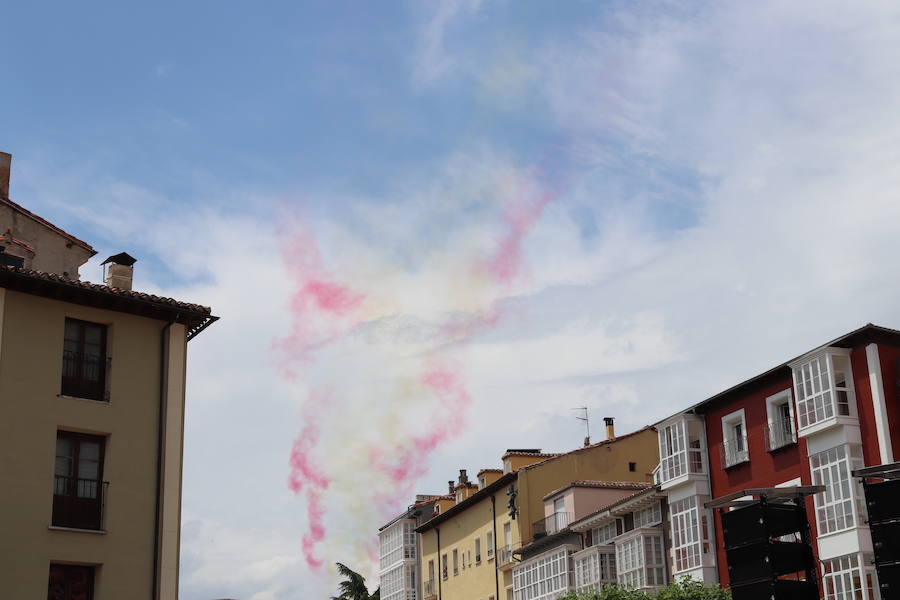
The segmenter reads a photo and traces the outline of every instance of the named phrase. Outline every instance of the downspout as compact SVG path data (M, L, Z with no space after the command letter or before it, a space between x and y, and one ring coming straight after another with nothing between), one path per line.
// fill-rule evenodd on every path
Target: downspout
M497 539L496 516L496 498L493 493L491 496L492 520L492 527L493 533L492 537L495 571L495 599L500 600L499 589L499 557L497 551Z
M443 570L442 572L443 564L441 555L440 534L440 527L435 527L436 534L437 540L437 567L438 590L438 600L441 600L442 596L442 587L441 583L443 578Z
M165 422L166 381L168 350L167 334L175 320L171 320L162 328L160 338L159 402L158 411L157 454L156 483L156 506L155 524L151 600L158 600L159 588L159 557L161 538L161 508L162 486L163 452L163 441Z

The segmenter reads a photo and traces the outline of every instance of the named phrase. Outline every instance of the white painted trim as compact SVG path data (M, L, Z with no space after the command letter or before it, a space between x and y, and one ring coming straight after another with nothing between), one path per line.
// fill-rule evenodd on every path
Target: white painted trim
M877 344L871 343L866 346L866 352L872 400L874 408L874 415L881 460L882 465L894 462L894 456L887 412L880 359Z
M745 416L745 408L740 409L722 417L721 423L723 434L723 447L731 438L729 434L734 425L740 424L742 432L743 450L746 458L732 462L727 462L727 450L726 453L726 466L729 467L749 461L750 454L748 444L748 435Z

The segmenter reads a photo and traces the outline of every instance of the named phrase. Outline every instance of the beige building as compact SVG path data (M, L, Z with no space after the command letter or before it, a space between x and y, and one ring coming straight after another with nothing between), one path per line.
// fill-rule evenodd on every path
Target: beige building
M514 596L514 570L521 562L521 550L552 531L566 528L568 523L596 504L622 496L620 489L630 488L627 482L649 483L652 478L651 472L658 462L658 449L655 431L649 427L617 437L610 423L607 440L562 454L546 454L537 449L509 449L501 458L503 470L485 469L477 474L477 486L470 483L464 470L449 491L454 493L454 504L449 507L444 506L428 521L415 529L421 536L420 570L421 576L420 599L425 600L512 600ZM584 496L597 496L592 504L575 506L572 483L585 482L625 482L617 486L604 483L584 492ZM553 500L549 515L546 501L547 497ZM588 486L575 484L579 494Z
M34 599L64 600L177 599L178 581L182 451L187 342L215 320L209 308L133 291L130 284L134 259L123 253L109 259L107 285L80 282L78 270L95 252L92 247L8 199L10 155L0 153L0 482L4 492L0 505L0 577L4 582L4 599Z

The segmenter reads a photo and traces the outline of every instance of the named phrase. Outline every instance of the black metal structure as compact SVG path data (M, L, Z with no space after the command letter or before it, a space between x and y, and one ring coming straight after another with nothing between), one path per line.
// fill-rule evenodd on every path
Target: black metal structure
M862 479L868 514L868 522L872 538L876 571L882 600L891 600L900 599L900 461L890 464L868 467L853 471L853 475Z
M742 490L707 503L707 508L718 508L722 523L724 542L732 596L733 600L780 600L789 598L793 600L818 600L817 573L804 497L823 491L824 486L798 486L783 488L758 488ZM782 577L804 573L804 578L786 579ZM782 539L792 534L799 537L799 541Z

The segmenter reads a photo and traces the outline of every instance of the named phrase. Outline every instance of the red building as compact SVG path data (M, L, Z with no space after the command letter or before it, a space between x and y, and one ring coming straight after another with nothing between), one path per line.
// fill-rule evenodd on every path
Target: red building
M897 367L900 362L900 332L869 324L707 399L658 424L661 462L656 474L657 485L668 495L672 533L671 564L673 573L729 585L719 517L703 507L706 501L749 488L818 484L827 490L806 501L819 566L824 598L838 600L879 598L872 561L872 547L861 486L849 473L857 468L895 462L893 446L900 448L900 384Z

